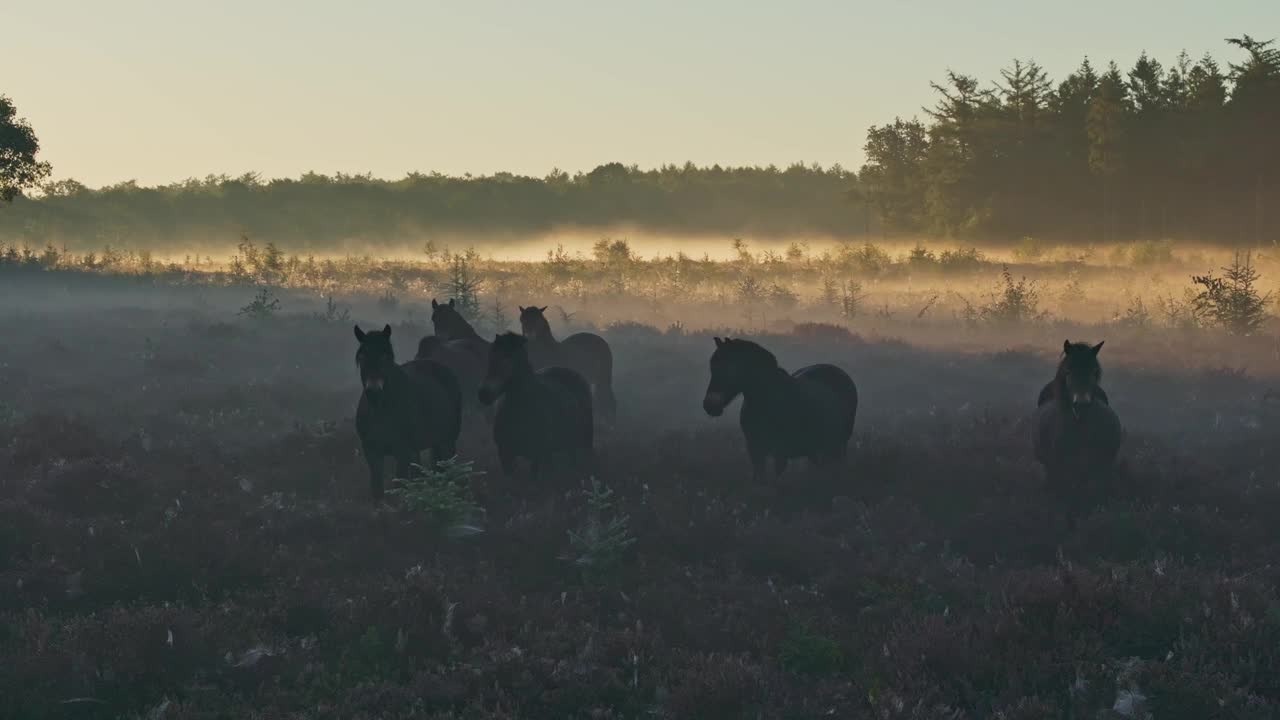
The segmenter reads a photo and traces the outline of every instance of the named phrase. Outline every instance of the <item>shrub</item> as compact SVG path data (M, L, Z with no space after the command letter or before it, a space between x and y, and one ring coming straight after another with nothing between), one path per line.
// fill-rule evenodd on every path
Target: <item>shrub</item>
M866 243L860 247L842 246L838 252L838 261L843 265L857 272L870 275L877 275L888 269L892 264L892 259L888 252L876 245L870 243Z
M1007 264L1001 272L1002 287L998 287L990 304L984 305L980 310L981 317L991 322L1007 324L1025 322L1042 319L1047 314L1039 310L1039 291L1034 282L1028 280L1024 277L1015 282Z
M981 268L985 261L985 256L978 249L970 247L953 250L946 250L939 256L939 265L942 270L950 272L972 272Z
M1023 236L1013 250L1013 256L1017 259L1026 262L1032 262L1040 260L1046 254L1047 246L1044 242L1036 238L1029 236Z
M584 579L595 581L604 577L618 566L627 550L637 541L631 533L628 514L615 512L613 491L591 477L591 489L585 491L588 508L586 521L580 531L569 530L571 553L570 560L583 571Z
M258 321L272 317L280 309L280 302L268 288L260 288L251 302L239 310L238 315L245 316Z
M313 314L315 318L326 322L347 322L350 318L350 312L349 308L337 306L332 293L326 299L325 311Z
M907 258L907 262L910 268L915 269L931 269L938 266L938 258L935 253L922 245L916 245L910 252Z
M1131 296L1129 300L1129 305L1122 313L1118 313L1115 322L1121 326L1137 329L1145 329L1151 325L1151 314L1140 296Z
M439 470L430 470L414 463L414 476L409 478L399 478L394 481L395 486L387 492L399 500L407 509L425 514L434 523L453 533L469 534L477 530L471 524L483 510L471 500L471 481L484 473L473 469L474 461L459 461L456 457L441 461Z
M1223 268L1224 276L1219 278L1210 273L1203 276L1192 276L1193 283L1202 287L1193 300L1193 304L1198 314L1211 320L1232 334L1247 335L1255 333L1267 319L1266 309L1272 294L1261 295L1256 287L1261 274L1253 267L1251 253L1236 253L1231 265Z

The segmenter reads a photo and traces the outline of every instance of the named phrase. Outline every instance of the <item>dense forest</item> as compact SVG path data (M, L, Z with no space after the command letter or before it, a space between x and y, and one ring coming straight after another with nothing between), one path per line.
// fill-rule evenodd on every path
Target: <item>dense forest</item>
M676 234L735 233L785 236L810 233L840 235L868 224L867 207L847 200L857 177L845 169L795 165L785 169L670 166L648 171L613 162L573 176L558 170L541 179L504 173L479 177L415 173L393 182L365 176L307 174L300 178L262 181L254 173L236 178L215 177L158 187L141 187L128 182L93 191L69 180L46 186L42 199L20 199L0 213L0 242L19 240L35 247L53 244L162 248L175 240L230 244L242 233L292 249L324 250L348 240L375 243L400 242L433 233L518 234L546 232L569 226L592 228L628 226L641 230Z
M1194 62L1183 52L1168 68L1144 53L1127 73L1112 63L1100 69L1088 60L1056 86L1036 62L1016 62L985 90L976 78L953 72L933 86L939 96L936 106L926 110L928 122L901 119L870 130L866 145L867 163L860 174L862 192L890 230L948 235L1083 237L1099 240L1167 237L1238 243L1270 243L1280 238L1280 183L1280 53L1271 42L1244 37L1227 41L1244 55L1224 68L1209 55Z
M69 179L51 184L0 209L0 241L12 244L160 248L177 241L228 244L244 233L291 248L321 250L349 241L391 244L433 233L526 234L565 228L628 228L653 233L773 236L927 235L992 240L1032 237L1099 242L1166 238L1237 244L1271 244L1280 239L1280 49L1247 36L1228 40L1235 58L1223 66L1208 55L1195 61L1184 53L1166 65L1143 53L1127 72L1114 63L1099 67L1088 59L1057 84L1033 61L1016 61L987 87L974 77L951 71L933 86L939 98L922 119L899 119L868 130L861 172L796 164L787 168L666 166L650 171L613 162L574 176L558 170L541 179L503 173L481 177L415 173L394 182L364 176L307 174L297 179L262 180L257 174L209 177L155 188L129 182L94 190Z

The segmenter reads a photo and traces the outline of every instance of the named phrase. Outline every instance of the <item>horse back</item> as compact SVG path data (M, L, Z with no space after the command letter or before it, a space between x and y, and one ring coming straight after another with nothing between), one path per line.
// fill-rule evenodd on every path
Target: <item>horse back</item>
M573 334L558 343L560 358L564 364L580 371L592 382L607 384L611 382L612 372L612 351L607 341L596 333L583 332Z
M607 341L599 335L591 332L581 332L570 335L559 343L562 347L573 352L588 353L602 357L607 357L611 359L611 349Z
M578 372L569 368L556 366L545 368L537 372L538 377L544 380L557 392L571 398L576 405L583 409L589 418L592 410L592 396L590 386L583 376Z
M809 393L814 401L834 412L846 423L851 431L857 409L858 395L856 385L852 379L843 369L831 364L814 364L796 370L792 375L804 388L809 389Z
M456 381L466 394L473 394L483 380L485 362L476 360L478 356L474 342L466 339L446 341L432 336L427 336L420 342L418 355L414 360L433 361L451 370Z
M405 363L401 366L414 384L418 400L418 411L428 419L427 423L434 435L455 437L460 430L462 397L461 386L454 371L444 364L433 359L415 359Z

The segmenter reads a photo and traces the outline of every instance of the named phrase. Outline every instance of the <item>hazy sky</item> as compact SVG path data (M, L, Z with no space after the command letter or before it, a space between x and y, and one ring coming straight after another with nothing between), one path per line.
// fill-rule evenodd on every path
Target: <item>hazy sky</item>
M1014 57L1038 59L1057 80L1088 54L1099 66L1114 58L1127 68L1143 48L1165 63L1185 47L1194 57L1210 51L1222 61L1238 57L1222 39L1244 33L1264 38L1280 35L1280 0L1015 2L1003 0L946 0L747 3L713 0L607 2L546 0L502 2L220 0L216 2L2 0L3 42L0 46L0 89L34 125L58 177L72 177L94 186L133 178L146 185L213 173L260 172L269 177L344 170L397 178L410 170L483 173L504 170L541 176L555 166L574 172L614 160L648 167L670 162L780 165L795 161L860 165L866 128L933 103L928 84L950 68L989 80Z

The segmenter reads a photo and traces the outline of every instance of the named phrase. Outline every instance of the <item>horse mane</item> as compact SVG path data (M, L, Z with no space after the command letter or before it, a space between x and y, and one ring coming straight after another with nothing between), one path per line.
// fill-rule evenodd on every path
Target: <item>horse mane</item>
M453 318L451 322L468 337L480 338L480 336L471 323L451 304L441 304L439 308L448 308L451 313Z
M1102 378L1102 367L1096 356L1092 351L1092 346L1086 342L1074 342L1065 345L1053 380L1050 385L1052 389L1052 398L1058 399L1064 396L1067 369L1072 363L1072 358L1086 359L1079 363L1082 367L1086 362L1096 368L1099 382Z
M549 321L546 317L544 310L535 306L521 307L520 317L522 323L526 316L531 317L536 317L545 331L545 337L550 340L556 340Z
M725 338L722 346L727 348L737 357L747 358L754 365L770 369L780 368L775 355L754 341L741 339L733 339Z

